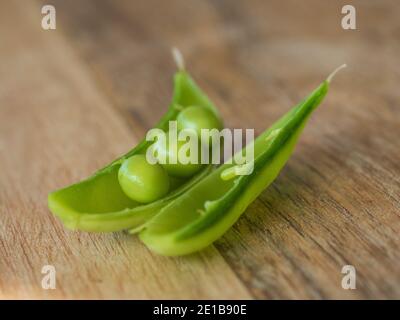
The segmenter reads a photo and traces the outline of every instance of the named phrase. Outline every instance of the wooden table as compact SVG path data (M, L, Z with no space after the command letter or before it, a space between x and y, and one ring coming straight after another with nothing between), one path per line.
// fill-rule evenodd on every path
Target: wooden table
M301 5L298 1L192 1L182 0L160 1L52 1L57 11L57 29L46 31L41 28L41 6L48 1L2 1L0 16L0 298L209 298L213 299L290 298L400 298L400 200L400 89L400 44L399 7L396 1L351 1L357 10L357 30L342 30L341 25L341 7L349 1L308 1ZM166 258L152 253L136 238L123 233L95 234L67 231L47 208L47 192L84 178L136 144L164 112L171 98L172 78L175 67L170 55L170 46L178 46L185 56L189 71L220 109L228 128L255 128L258 134L315 87L336 67L345 62L350 67L337 77L324 104L314 115L299 142L296 152L278 178L248 209L236 225L212 246L197 254L176 258ZM343 265L354 265L357 277L356 290L344 290L341 285ZM56 269L56 290L44 290L41 286L43 265L53 265Z

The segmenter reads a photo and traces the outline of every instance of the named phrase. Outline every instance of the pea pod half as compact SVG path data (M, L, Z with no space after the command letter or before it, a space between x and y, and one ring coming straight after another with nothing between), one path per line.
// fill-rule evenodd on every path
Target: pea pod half
M143 205L129 198L122 190L118 182L118 170L125 159L137 154L144 154L151 143L143 139L138 145L126 154L114 161L85 180L49 194L48 199L48 205L53 214L59 217L68 228L99 232L108 232L139 227L174 199L189 189L212 171L212 166L208 165L193 177L184 179L178 178L172 178L173 190L163 198L151 203ZM169 121L176 120L180 112L186 108L194 105L206 108L211 111L222 122L214 105L195 83L188 73L183 69L183 61L179 53L175 52L177 62L180 69L174 76L174 90L172 102L168 110L155 127L167 131Z
M141 240L152 250L162 255L181 255L188 254L201 249L209 245L225 233L237 220L251 202L274 180L289 158L294 148L299 136L309 117L319 104L327 93L330 81L335 72L304 100L290 111L254 141L254 171L249 175L235 175L234 164L225 164L221 166L188 190L172 201L147 223L139 235Z

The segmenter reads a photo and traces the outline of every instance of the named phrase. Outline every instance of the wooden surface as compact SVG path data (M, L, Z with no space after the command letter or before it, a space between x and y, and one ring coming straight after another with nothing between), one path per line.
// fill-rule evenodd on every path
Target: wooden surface
M56 1L57 27L55 31L42 31L40 7L48 1L1 1L0 17L0 298L244 298L346 298L400 298L400 201L400 95L398 87L400 75L400 42L399 7L396 1L352 1L357 10L357 30L346 31L341 28L341 7L348 2L332 1L308 1L301 5L298 1L119 1ZM202 252L185 257L167 258L153 254L135 238L124 233L94 234L67 231L48 211L47 192L84 178L133 146L165 111L171 96L171 78L175 70L169 51L171 46L178 46L186 57L189 71L218 106L229 128L255 128L258 134L309 92L336 67L345 62L350 67L335 79L328 97L309 123L293 156L278 178L248 209L239 221L224 237ZM47 264L55 265L57 273L57 289L43 291L41 268ZM349 263L357 270L357 290L343 290L341 268Z

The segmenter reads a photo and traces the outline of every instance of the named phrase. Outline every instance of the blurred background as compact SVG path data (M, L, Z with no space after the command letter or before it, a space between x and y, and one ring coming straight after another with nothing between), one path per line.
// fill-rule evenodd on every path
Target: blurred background
M399 245L400 179L400 118L399 104L400 8L397 1L298 1L158 0L141 1L105 0L64 1L58 0L12 1L0 0L0 167L2 172L0 180L0 298L64 298L275 299L343 299L400 298ZM248 209L236 225L220 240L204 251L187 257L167 258L154 255L135 238L123 233L91 234L67 231L47 208L47 192L84 178L134 146L165 112L171 98L173 73L177 70L169 52L174 45L182 51L189 72L217 106L225 120L225 126L233 128L254 128L258 134L316 87L337 66L347 62L348 68L337 76L323 105L314 115L300 140L294 155L276 181ZM45 291L41 286L43 265L53 265L57 271L57 289ZM43 30L41 7L49 3L56 8L56 30ZM353 265L358 274L356 290L345 290L341 285L344 275L341 271L344 265ZM351 4L356 10L356 30L342 29L343 6Z

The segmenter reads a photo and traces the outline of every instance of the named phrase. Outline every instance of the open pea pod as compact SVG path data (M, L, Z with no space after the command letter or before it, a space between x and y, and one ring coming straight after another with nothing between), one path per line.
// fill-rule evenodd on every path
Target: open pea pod
M120 187L118 180L118 170L125 159L137 154L144 154L151 143L144 139L133 149L107 166L98 171L85 180L62 189L50 193L48 197L48 205L53 214L59 217L67 228L87 231L102 232L117 231L123 229L135 228L141 225L158 212L175 198L182 194L212 171L212 165L207 166L194 176L188 179L171 178L172 189L168 195L152 203L143 205L127 197ZM178 64L180 70L174 75L174 90L172 102L168 110L155 127L167 131L169 121L176 119L179 113L185 108L192 105L201 106L209 109L220 119L218 112L213 104L199 88L183 68L183 63Z
M192 253L209 245L220 237L233 225L248 206L277 176L289 158L302 131L309 117L319 104L327 93L332 75L325 81L303 101L292 109L246 148L254 147L254 171L248 175L235 175L235 164L225 164L221 166L166 206L158 214L148 221L139 235L141 240L152 250L163 255L182 255Z

